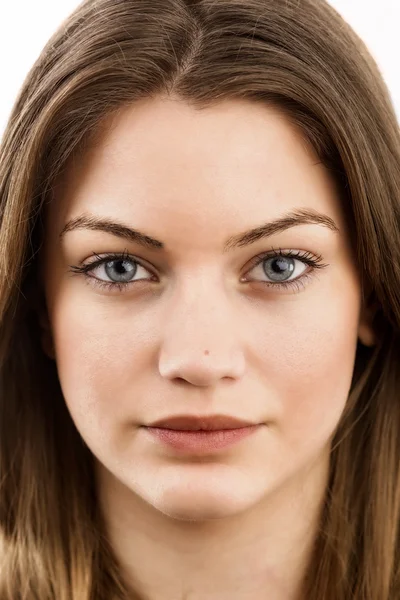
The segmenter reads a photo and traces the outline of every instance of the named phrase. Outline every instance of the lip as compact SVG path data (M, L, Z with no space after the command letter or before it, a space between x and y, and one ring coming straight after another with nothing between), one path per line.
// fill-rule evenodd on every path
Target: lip
M258 424L230 429L208 430L181 430L153 427L145 427L144 430L151 439L157 442L169 447L180 454L188 455L204 455L211 454L235 445L245 438L249 437L262 427L262 424Z
M147 425L145 427L183 431L215 431L239 429L247 427L254 426L260 424L253 422L222 414L205 416L187 415L176 415L161 419Z

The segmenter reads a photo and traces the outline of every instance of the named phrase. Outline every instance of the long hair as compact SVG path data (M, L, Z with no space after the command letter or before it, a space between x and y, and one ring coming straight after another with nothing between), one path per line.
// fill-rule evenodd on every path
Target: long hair
M168 94L184 100L200 110L225 99L243 98L279 107L301 130L337 182L362 282L363 300L375 307L376 346L357 346L352 385L342 418L332 438L329 481L313 553L304 581L304 600L398 600L400 596L399 552L400 462L400 148L399 126L387 88L375 63L362 41L325 0L86 0L65 20L48 42L25 79L11 113L0 148L0 600L114 600L133 597L126 588L97 507L92 454L75 428L62 396L55 362L47 358L41 346L37 307L41 300L38 275L43 234L43 216L46 203L56 201L55 186L68 161L93 142L106 117L138 100Z

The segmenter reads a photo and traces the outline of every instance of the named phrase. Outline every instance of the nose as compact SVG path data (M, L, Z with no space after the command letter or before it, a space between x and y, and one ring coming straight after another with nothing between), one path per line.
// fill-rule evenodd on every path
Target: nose
M237 314L233 314L233 309L227 306L227 297L217 299L216 294L203 292L196 295L188 303L172 302L173 309L168 312L168 324L164 332L163 342L159 360L159 371L162 377L170 379L182 379L193 385L204 387L214 385L221 379L238 379L243 376L245 369L245 358L240 338L240 326Z

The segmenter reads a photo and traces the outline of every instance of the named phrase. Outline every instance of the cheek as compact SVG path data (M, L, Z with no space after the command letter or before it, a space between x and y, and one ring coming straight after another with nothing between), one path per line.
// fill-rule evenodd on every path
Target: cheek
M64 290L53 303L52 326L58 374L64 398L73 419L83 437L98 438L100 431L107 435L113 423L121 424L130 419L134 421L140 414L140 401L142 405L150 395L147 387L147 395L140 393L139 386L145 376L145 372L152 372L154 381L154 366L155 354L150 354L155 344L149 327L154 327L154 317L142 318L142 311L135 316L133 302L125 301L112 303L107 297L95 296L92 292L86 293Z
M265 388L270 391L267 395L271 402L271 421L276 422L285 441L292 449L323 446L336 428L346 403L351 385L358 337L359 297L357 287L350 284L340 293L310 295L304 305L298 303L292 315L286 314L286 319L275 322L270 332L264 331L264 338L271 342L263 346L264 363L259 366L259 372L264 374Z

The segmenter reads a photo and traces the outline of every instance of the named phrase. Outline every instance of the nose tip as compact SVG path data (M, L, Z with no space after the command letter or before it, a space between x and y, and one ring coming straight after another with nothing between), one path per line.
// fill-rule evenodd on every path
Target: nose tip
M213 384L218 380L227 378L232 379L237 379L243 376L244 370L244 359L242 355L238 354L234 356L218 356L207 349L196 355L188 352L184 352L179 356L160 358L159 371L164 378L185 380L190 383L197 386L208 386Z

